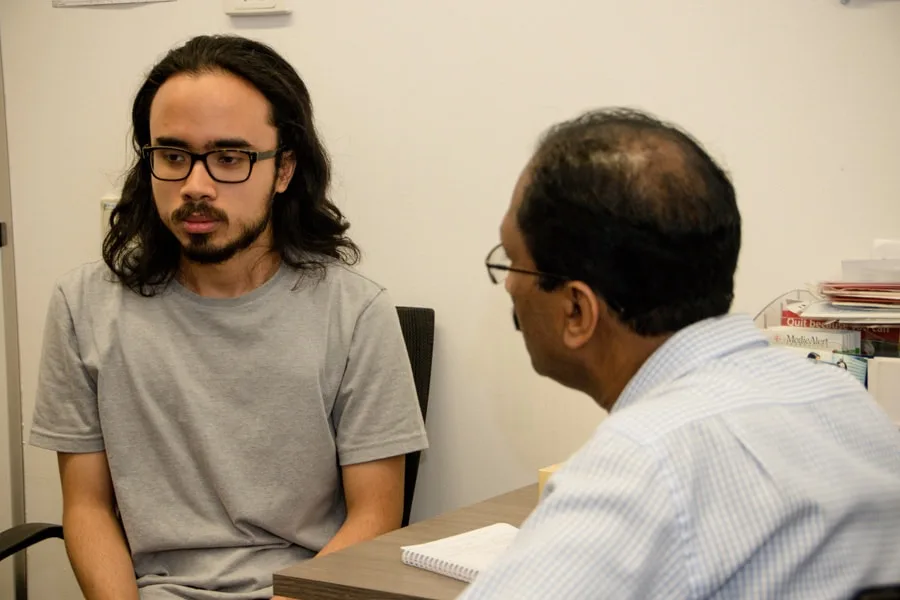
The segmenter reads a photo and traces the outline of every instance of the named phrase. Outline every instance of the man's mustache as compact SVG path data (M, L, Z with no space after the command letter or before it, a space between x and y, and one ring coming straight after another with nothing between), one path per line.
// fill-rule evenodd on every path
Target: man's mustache
M227 222L228 220L227 214L205 202L200 202L196 203L187 203L172 212L172 217L173 221L178 222L184 221L190 217L200 216L212 220Z

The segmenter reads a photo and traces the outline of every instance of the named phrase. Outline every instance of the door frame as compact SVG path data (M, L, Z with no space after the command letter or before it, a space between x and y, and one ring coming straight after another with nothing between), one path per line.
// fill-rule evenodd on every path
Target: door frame
M0 221L4 226L5 232L0 259L2 263L2 302L0 308L4 321L5 339L0 340L5 345L9 438L12 522L13 526L22 524L26 522L23 428L23 417L21 397L17 304L15 269L14 240L9 162L2 60L2 51L0 51ZM12 557L14 570L15 596L18 600L27 600L27 565L26 552L20 552Z

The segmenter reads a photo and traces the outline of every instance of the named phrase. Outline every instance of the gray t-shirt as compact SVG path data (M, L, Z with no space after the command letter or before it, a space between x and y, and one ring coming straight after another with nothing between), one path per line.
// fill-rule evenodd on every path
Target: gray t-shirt
M315 555L336 533L347 516L339 467L399 455L428 447L396 308L380 286L338 263L329 264L325 278L301 274L284 265L266 284L232 300L200 297L174 281L159 295L145 299L116 282L104 263L91 263L60 278L49 306L30 443L60 453L106 452L120 513L131 551L142 599L243 600L270 598L272 572Z

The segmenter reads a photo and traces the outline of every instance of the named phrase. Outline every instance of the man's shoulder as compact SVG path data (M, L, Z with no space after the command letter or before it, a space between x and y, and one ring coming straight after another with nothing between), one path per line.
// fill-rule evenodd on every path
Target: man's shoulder
M749 392L736 382L732 382L731 389L725 393L732 398L724 398L720 377L710 377L707 372L700 371L685 375L674 381L668 382L650 390L622 409L613 411L601 424L600 428L604 433L623 436L640 445L648 445L663 442L666 438L692 424L704 421L731 409L733 404L739 404Z
M788 420L806 418L810 412L827 415L845 410L868 413L866 390L851 375L839 369L814 365L807 359L790 354L783 355L773 348L762 348L735 358L724 358L710 363L650 390L620 411L614 411L603 425L642 444L664 443L667 438L678 437L687 429L694 431L721 428L725 422L755 421L757 415L778 411Z
M354 267L336 261L331 263L327 267L328 277L334 282L338 282L349 289L354 290L358 290L364 293L374 295L384 290L384 286L362 273Z
M57 277L55 284L57 289L71 302L86 296L95 296L99 294L108 294L120 289L122 285L114 274L102 260L82 264Z
M314 295L318 296L334 307L351 308L358 311L363 310L377 297L386 291L384 286L350 266L335 260L330 260L323 264L324 271L319 273L301 273L300 287L308 286Z

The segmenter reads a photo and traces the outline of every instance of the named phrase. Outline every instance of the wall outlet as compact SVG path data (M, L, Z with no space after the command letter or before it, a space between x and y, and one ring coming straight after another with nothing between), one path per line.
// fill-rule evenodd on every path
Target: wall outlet
M287 5L287 0L223 0L223 7L226 14L233 16L275 15L280 14L288 14L291 12Z
M100 202L101 214L101 241L104 239L109 229L109 219L112 212L119 200L119 196L110 194L102 197Z

